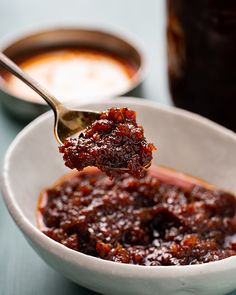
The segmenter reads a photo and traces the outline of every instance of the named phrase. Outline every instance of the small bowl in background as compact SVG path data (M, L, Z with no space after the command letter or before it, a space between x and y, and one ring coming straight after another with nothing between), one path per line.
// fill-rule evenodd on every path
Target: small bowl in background
M124 95L126 94L140 96L141 86L144 78L145 66L144 57L140 49L129 40L109 32L95 29L77 28L57 28L37 31L20 36L1 48L3 52L10 58L18 63L22 56L29 56L35 52L60 48L64 48L72 46L78 48L89 48L106 52L121 58L124 61L133 66L134 71L127 84L123 89L107 95L99 95L88 97L87 101L100 101L106 99ZM31 100L17 91L13 92L9 86L6 78L7 72L2 68L0 68L0 93L2 101L6 109L10 111L14 116L29 121L49 109L43 99ZM75 106L82 103L79 98L68 102L68 105Z

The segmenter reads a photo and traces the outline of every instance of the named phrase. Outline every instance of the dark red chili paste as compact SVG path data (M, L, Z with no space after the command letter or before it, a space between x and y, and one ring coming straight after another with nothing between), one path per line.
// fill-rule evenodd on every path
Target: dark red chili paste
M143 128L137 124L135 112L126 108L116 109L113 108L101 113L100 119L96 121L85 129L77 138L70 138L59 148L60 152L64 154L65 165L72 169L75 168L79 171L88 166L96 166L110 176L113 176L124 172L122 168L128 168L129 173L137 177L143 176L145 171L145 166L149 165L152 159L152 151L156 149L154 145L148 142L144 136Z
M166 265L184 265L205 263L222 259L236 254L236 199L234 195L208 186L188 176L184 177L172 172L163 174L161 168L151 168L143 179L137 179L124 173L114 180L110 180L101 171L91 168L82 172L68 176L52 188L45 190L41 196L38 211L38 223L41 230L49 237L70 248L80 252L107 260L125 263L153 266Z

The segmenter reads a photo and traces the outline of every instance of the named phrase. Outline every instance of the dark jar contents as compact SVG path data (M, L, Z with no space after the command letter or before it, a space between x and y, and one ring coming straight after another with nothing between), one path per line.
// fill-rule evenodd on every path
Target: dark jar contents
M236 131L236 118L235 114L236 102L236 1L230 0L225 1L217 0L213 1L207 0L190 1L186 0L167 0L168 14L167 36L168 44L168 69L170 89L173 101L176 106L198 113L215 121L235 131Z
M105 174L95 168L87 168L85 171L65 176L53 187L42 192L37 211L37 222L40 229L49 237L71 249L90 255L115 262L152 266L169 265L185 265L206 263L236 255L236 199L234 195L214 188L195 178L174 172L165 168L151 167L144 178L137 179L125 173L114 180L107 178Z

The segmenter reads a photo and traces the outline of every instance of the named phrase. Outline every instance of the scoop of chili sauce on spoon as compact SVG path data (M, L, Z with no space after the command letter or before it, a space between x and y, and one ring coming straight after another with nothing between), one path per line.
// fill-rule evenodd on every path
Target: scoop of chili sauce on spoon
M144 176L146 168L150 166L152 159L152 152L157 149L153 144L148 142L144 135L143 127L137 124L136 119L136 113L128 108L113 108L101 113L100 118L94 122L75 138L68 138L59 149L59 150L64 156L65 165L72 169L75 168L79 171L88 166L95 166L106 173L110 177L127 172L132 175L139 178Z

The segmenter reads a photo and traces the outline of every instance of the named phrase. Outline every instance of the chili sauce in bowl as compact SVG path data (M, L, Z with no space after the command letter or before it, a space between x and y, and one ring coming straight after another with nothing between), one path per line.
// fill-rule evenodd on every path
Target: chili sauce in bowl
M41 194L37 211L37 224L44 234L67 247L85 254L116 262L150 266L181 265L200 264L219 260L236 255L236 197L232 194L218 189L206 183L192 177L165 168L153 166L144 178L138 179L127 174L122 175L111 180L103 173L95 168L88 168L83 172L78 172L62 177L57 184L48 189L44 190Z
M165 295L175 294L226 294L236 289L236 255L214 261L209 261L212 253L212 239L217 243L217 251L224 255L233 250L234 236L229 232L228 221L233 221L234 203L231 196L236 194L235 176L236 172L236 134L195 114L171 107L162 106L150 101L132 98L120 99L87 104L83 108L100 111L115 107L127 107L137 112L138 122L144 127L146 138L154 143L158 148L158 152L154 154L153 164L174 168L178 175L174 174L169 170L165 173L155 166L148 168L148 175L140 182L122 174L116 184L100 172L88 170L59 178L69 172L63 162L52 132L53 114L49 112L31 123L16 137L6 155L4 162L2 183L3 195L9 211L18 226L36 253L48 264L63 275L82 286L103 294L121 294L152 295L158 293ZM209 257L197 247L204 239L205 234L205 240L211 240ZM142 252L145 247L151 251L151 247L157 248L152 261L148 252ZM189 255L194 248L200 255L197 261ZM109 227L114 213L114 231L109 236ZM45 193L45 203L38 201L40 192ZM186 179L193 178L190 174L196 176L198 181L186 183ZM122 223L124 216L128 217L127 229ZM73 220L73 215L78 216L78 210L82 220ZM116 249L117 244L111 240L115 237L121 246ZM138 250L137 255L130 255L131 249L134 253L135 246ZM38 214L44 215L44 219L35 216L36 207ZM135 218L138 226L130 226ZM131 214L127 215L128 208L133 208ZM54 239L49 236L50 232L55 234ZM160 258L165 251L164 261ZM86 249L84 242L91 247ZM174 177L175 183L169 183ZM101 215L92 214L101 211ZM161 251L161 256L157 255L161 247ZM37 224L40 219L44 224ZM94 236L102 242L94 240ZM47 235L41 231L47 230ZM163 245L158 245L158 239ZM58 178L58 183L53 185Z

